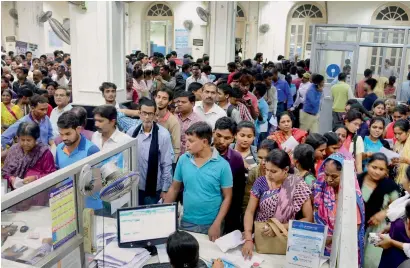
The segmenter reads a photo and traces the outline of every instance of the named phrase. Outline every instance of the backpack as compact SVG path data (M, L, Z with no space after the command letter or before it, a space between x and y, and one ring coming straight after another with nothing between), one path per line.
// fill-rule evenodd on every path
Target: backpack
M227 110L227 116L230 117L231 117L232 113L232 111L236 108L232 105L230 105Z

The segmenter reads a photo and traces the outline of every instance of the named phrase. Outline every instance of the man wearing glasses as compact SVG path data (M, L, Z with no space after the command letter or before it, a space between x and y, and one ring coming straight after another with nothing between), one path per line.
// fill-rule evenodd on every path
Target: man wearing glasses
M139 177L139 205L143 205L156 204L160 199L164 197L172 182L172 164L174 156L171 139L169 132L163 127L154 122L156 111L156 106L155 102L144 97L140 102L141 107L140 118L142 123L129 129L127 133L130 136L138 139L138 145L137 158Z

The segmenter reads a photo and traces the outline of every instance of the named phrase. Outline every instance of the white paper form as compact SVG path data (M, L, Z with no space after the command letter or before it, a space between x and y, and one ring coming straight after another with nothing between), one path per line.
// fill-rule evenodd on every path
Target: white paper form
M164 244L160 244L162 245L157 245L156 248L157 248L158 258L160 263L169 263L169 260L168 255L166 251L166 245Z
M381 153L385 154L389 161L390 163L392 159L396 158L400 158L400 155L397 153L393 151L389 150L384 147L383 146L380 150Z
M299 146L299 142L292 136L290 137L281 145L283 150L288 151L293 151L298 144Z
M215 243L221 250L221 251L225 253L226 252L230 249L236 248L238 246L244 243L245 241L242 236L242 233L238 230L236 230L226 235L219 238L215 241Z

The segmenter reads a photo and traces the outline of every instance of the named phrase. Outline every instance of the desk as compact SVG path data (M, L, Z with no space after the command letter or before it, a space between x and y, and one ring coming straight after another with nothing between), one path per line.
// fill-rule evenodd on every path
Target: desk
M219 257L223 257L225 253L222 252L216 244L210 241L207 235L195 233L190 233L195 237L198 242L200 246L200 257L208 261L215 259ZM262 257L264 261L261 265L262 267L277 268L285 268L286 260L284 255L263 254L259 254L254 251L254 255ZM104 228L116 226L116 219L110 218L105 218L98 216L96 216L97 226L98 231L104 224ZM157 263L159 262L158 255L150 258L146 264ZM328 261L320 268L328 268L329 266Z

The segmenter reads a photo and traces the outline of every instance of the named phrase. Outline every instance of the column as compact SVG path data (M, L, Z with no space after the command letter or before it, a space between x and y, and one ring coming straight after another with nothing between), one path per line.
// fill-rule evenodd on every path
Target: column
M124 21L124 3L117 1L89 1L87 4L87 10L83 11L78 6L70 4L71 34L72 81L73 97L73 102L75 105L96 106L104 104L105 102L99 89L102 82L111 82L116 84L117 88L117 102L124 102L126 98L125 81L126 77L125 68L125 44Z
M20 41L39 45L37 49L34 53L38 58L44 51L45 47L44 45L45 39L43 23L38 22L38 16L42 13L43 9L43 3L34 1L24 1L20 2L16 1L16 6L18 17L17 40Z
M235 57L235 30L236 8L236 2L220 1L210 1L210 28L209 32L210 38L209 48L210 64L212 67L212 72L219 73L227 73L226 63L234 61Z

